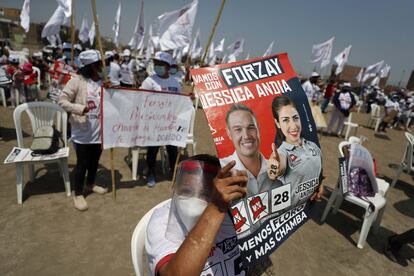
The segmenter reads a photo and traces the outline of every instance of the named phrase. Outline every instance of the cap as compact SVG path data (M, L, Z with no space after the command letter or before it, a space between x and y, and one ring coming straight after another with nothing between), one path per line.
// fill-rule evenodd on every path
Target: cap
M15 63L19 63L19 58L16 56L10 55L8 59L10 61L8 62Z
M314 72L311 73L311 77L320 77L320 74L314 71Z
M125 49L123 52L123 56L131 56L131 53L129 49Z
M145 63L139 63L138 65L138 69L146 69L147 67Z
M63 51L64 50L71 49L72 45L71 43L65 42L64 42L62 46Z
M87 50L80 53L79 58L83 66L86 66L95 62L100 61L101 57L99 51L95 50Z
M351 88L352 87L350 82L344 82L342 85L342 87L346 87Z
M105 51L105 59L107 59L114 56L114 52L112 51Z
M79 51L82 51L83 49L81 45L79 44L75 44L74 46L74 50L75 49Z
M34 52L32 56L35 58L42 58L42 54L43 56L42 52L35 52L35 54Z
M154 60L158 60L166 63L170 65L173 64L173 60L171 55L169 53L161 51L159 51L155 53Z

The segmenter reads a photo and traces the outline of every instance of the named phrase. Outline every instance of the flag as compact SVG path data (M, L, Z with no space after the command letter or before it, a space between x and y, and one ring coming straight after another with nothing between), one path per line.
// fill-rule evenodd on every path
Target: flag
M251 59L250 58L250 54L249 52L246 56L245 60Z
M135 26L134 33L128 45L133 49L141 49L143 46L145 25L144 21L143 6L143 0L141 2L141 8L140 13Z
M237 56L241 53L243 52L244 40L242 37L241 39L237 40L227 47L227 50L231 51L228 56L227 58L229 63L232 62L236 61Z
M222 38L222 39L219 43L215 48L214 51L217 53L222 53L224 50L224 46L225 38Z
M362 81L363 82L364 82L368 79L372 77L375 77L380 71L383 65L384 61L384 60L381 61L367 67L364 74Z
M20 24L27 34L28 30L29 32L30 22L30 0L25 0L23 4L23 5L20 16Z
M358 83L361 83L362 82L363 74L364 69L362 68L361 68L357 76L356 77L356 81L357 79Z
M154 47L153 34L152 25L150 25L149 30L149 36L147 44L146 54L146 58L147 62L151 57L153 53L154 55Z
M44 27L41 36L42 38L54 35L59 34L61 25L64 25L69 26L70 24L70 17L66 17L65 14L64 9L59 5Z
M158 32L160 47L162 51L178 48L184 47L190 43L192 35L192 30L197 12L198 0L192 0L194 1L185 6L181 9L165 13L159 16L158 15L159 27Z
M272 41L268 47L263 55L263 57L270 55L273 49L273 47L274 41Z
M81 27L79 31L78 37L81 42L84 43L89 40L89 32L88 21L86 17L84 17L82 21L82 23Z
M198 29L195 36L193 44L191 48L191 59L195 59L201 56L202 49L200 39L200 29Z
M209 46L209 51L207 57L209 60L213 58L214 55L215 57L215 52L214 43L212 40L210 47Z
M183 54L183 48L179 48L181 49L178 49L175 59L177 63L181 63L182 58Z
M118 8L116 13L115 22L112 28L112 29L114 32L114 39L113 41L116 47L120 46L119 45L119 31L120 25L121 7L121 2L119 2Z
M51 46L57 46L62 44L61 39L59 34L55 34L55 35L48 36L46 37Z
M319 64L319 68L322 68L326 66L330 63L330 59L331 57L334 38L334 36L327 41L320 44L313 45L312 48L312 54L311 58L310 63L315 63Z
M391 67L391 65L390 67L387 63L380 71L380 78L384 78L388 77Z
M64 13L66 17L70 17L72 13L72 0L57 0L58 5L62 8Z
M94 42L95 36L95 31L96 33L95 26L95 22L93 22L90 30L89 31L88 38L89 36L90 45L92 46Z
M380 77L379 76L375 76L375 78L371 81L370 85L373 86L378 86L380 81Z
M340 74L343 70L344 65L347 63L352 45L351 45L346 48L334 58L334 59L337 64L337 69L336 67L335 75L336 75Z

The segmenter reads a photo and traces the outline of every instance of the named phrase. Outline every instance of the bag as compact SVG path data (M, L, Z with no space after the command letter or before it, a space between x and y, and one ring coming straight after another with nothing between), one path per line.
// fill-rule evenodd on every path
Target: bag
M362 168L358 167L355 167L350 169L349 176L349 192L358 197L371 197L375 196L375 192L373 188L369 177L366 171Z
M41 126L35 130L31 147L30 148L32 151L32 155L37 155L52 154L58 151L60 147L59 145L59 141L62 135L58 130L56 130L55 126Z

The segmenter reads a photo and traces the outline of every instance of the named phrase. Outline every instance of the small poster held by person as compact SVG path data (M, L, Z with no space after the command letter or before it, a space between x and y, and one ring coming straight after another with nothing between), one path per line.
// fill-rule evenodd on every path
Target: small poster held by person
M308 219L314 200L321 195L322 163L321 151L317 136L317 130L307 98L286 53L215 66L190 70L199 97L206 115L219 158L222 166L233 160L237 161L232 173L237 174L248 174L247 195L237 202L233 202L230 210L237 235L243 266L247 267L251 264L269 255Z

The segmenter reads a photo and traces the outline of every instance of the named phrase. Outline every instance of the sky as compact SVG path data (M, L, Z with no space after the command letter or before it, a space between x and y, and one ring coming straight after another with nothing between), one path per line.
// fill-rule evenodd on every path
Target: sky
M352 45L348 64L358 66L367 66L383 60L392 67L389 84L397 84L402 78L402 84L406 83L414 67L414 37L413 33L414 21L414 0L348 0L344 1L332 0L227 0L213 40L217 43L225 36L225 47L240 37L245 38L244 53L237 59L244 59L249 52L251 58L262 55L273 40L274 42L273 53L287 52L297 73L309 75L314 67L309 61L313 44L321 43L334 36L332 58L348 46ZM221 0L199 0L198 10L193 33L199 28L201 32L201 43L205 46L220 5ZM120 0L122 7L120 29L120 42L127 44L132 34L140 10L140 0ZM178 9L192 0L144 0L144 15L146 27L155 22L157 17L163 13ZM112 27L119 0L96 0L102 36L113 37ZM57 6L56 0L31 0L31 22L46 22L53 13ZM75 0L75 24L79 29L83 16L87 17L90 24L92 20L91 2L87 0ZM0 6L21 9L24 0L0 0Z

